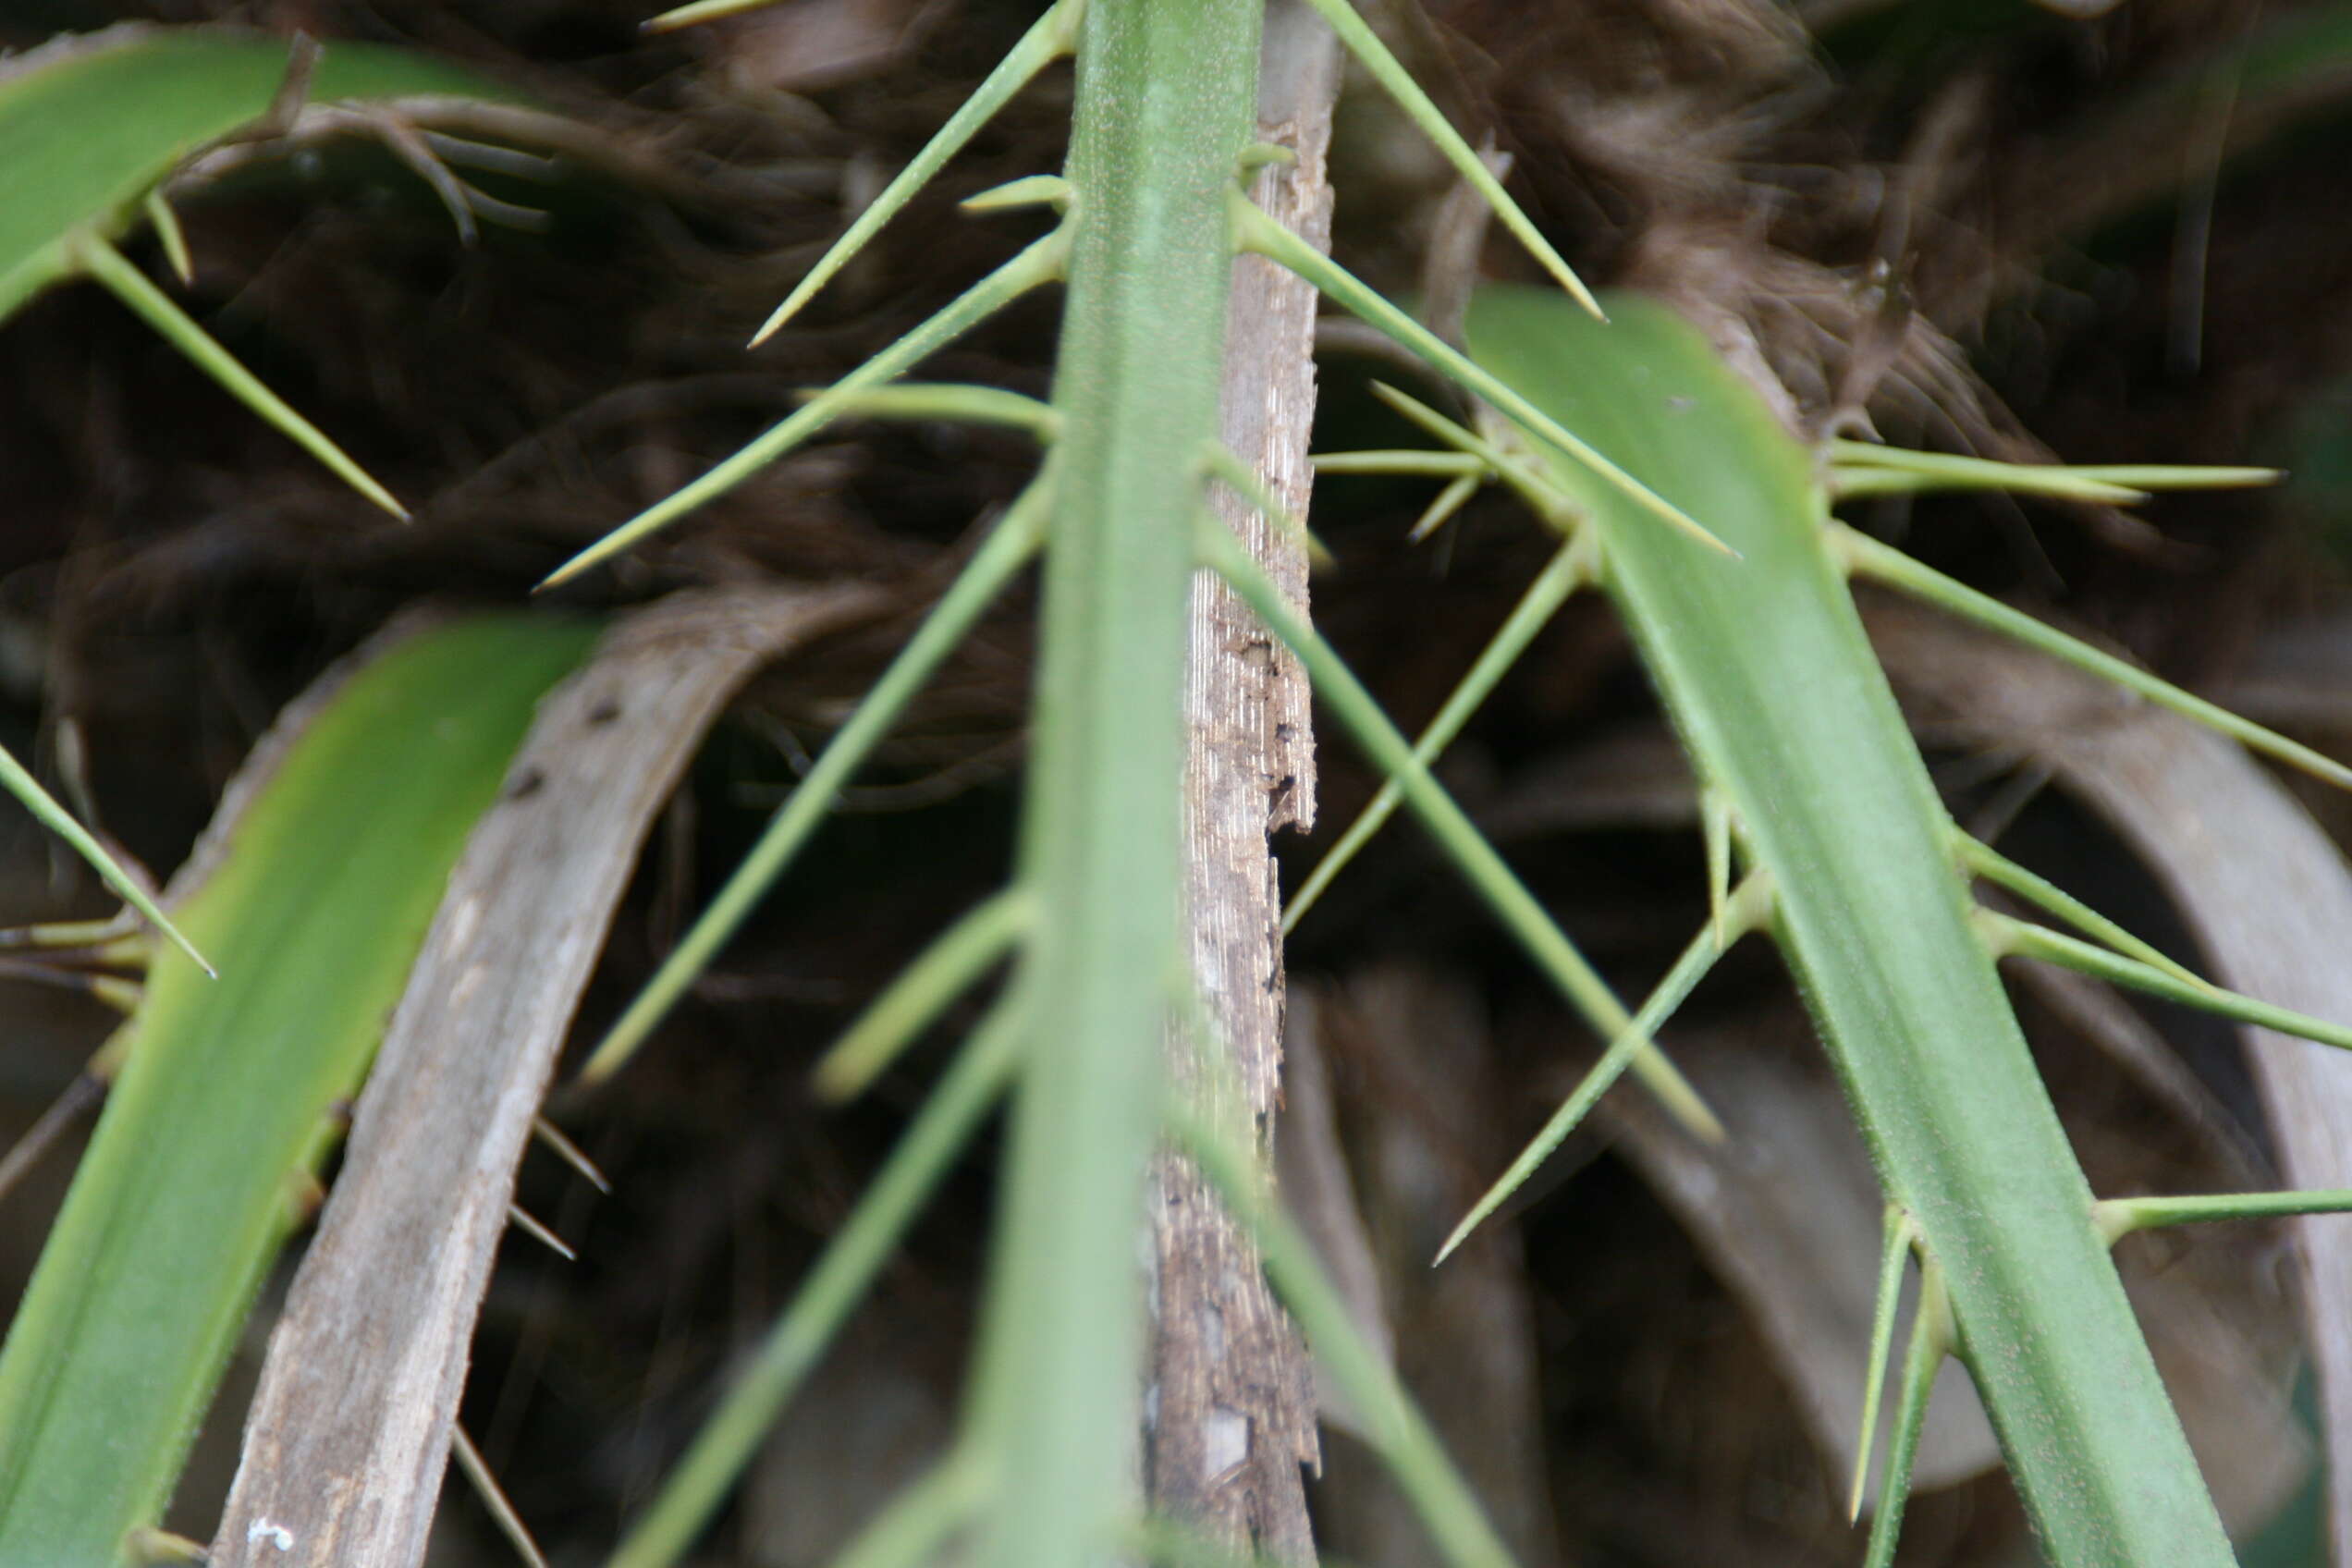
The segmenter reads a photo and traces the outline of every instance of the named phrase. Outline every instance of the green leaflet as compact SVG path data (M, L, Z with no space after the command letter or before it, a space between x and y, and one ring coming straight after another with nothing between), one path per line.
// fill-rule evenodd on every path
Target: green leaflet
M171 900L177 919L220 963L221 979L209 981L178 950L158 950L132 1030L132 1047L0 1354L0 1565L92 1567L119 1562L127 1532L156 1523L255 1292L302 1207L310 1177L338 1133L333 1108L356 1093L472 823L490 806L541 695L584 656L594 633L581 623L508 615L450 622L407 636L281 719L232 795Z
M1466 322L1472 356L1740 554L1734 561L1658 527L1580 465L1537 445L1550 480L1589 508L1608 591L1620 606L1704 781L1732 802L1747 854L1777 891L1773 928L1814 1013L1893 1199L1909 1212L1948 1285L1965 1354L2052 1559L2076 1568L2229 1563L2231 1552L2096 1229L2089 1193L2041 1084L1952 863L1951 827L1873 655L1826 537L1828 505L1812 456L1692 326L1655 301L1619 297L1603 326L1547 292L1499 288L1477 295Z

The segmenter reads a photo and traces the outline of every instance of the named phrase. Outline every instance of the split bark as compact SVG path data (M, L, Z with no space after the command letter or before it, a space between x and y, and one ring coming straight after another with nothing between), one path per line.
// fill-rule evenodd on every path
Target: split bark
M1258 1551L1286 1564L1314 1562L1300 1466L1319 1464L1313 1387L1302 1340L1270 1294L1255 1247L1188 1161L1163 1153L1153 1178L1157 1322L1145 1469L1153 1507L1233 1550ZM1273 1117L1279 1103L1283 1000L1279 883L1268 839L1276 829L1312 827L1315 787L1307 682L1292 657L1223 584L1203 573L1194 585L1188 677L1187 876L1194 969L1231 1055L1262 1164L1270 1160ZM1224 396L1226 445L1265 479L1294 516L1305 516L1311 477L1305 458L1314 407L1314 289L1267 261L1247 256L1236 262ZM1320 249L1329 249L1331 201L1323 168L1339 76L1336 40L1303 3L1279 0L1266 17L1258 134L1296 153L1295 164L1264 169L1252 194L1262 208ZM1222 517L1303 609L1307 587L1304 541L1223 495ZM1198 1082L1199 1064L1181 1041L1172 1049L1177 1093Z

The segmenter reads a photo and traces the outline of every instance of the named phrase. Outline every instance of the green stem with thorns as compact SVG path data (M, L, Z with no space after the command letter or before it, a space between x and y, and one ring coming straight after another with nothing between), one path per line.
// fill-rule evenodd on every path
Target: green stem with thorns
M1840 545L1887 577L1892 552L1832 525L1814 457L1693 326L1656 302L1624 299L1606 329L1540 290L1490 288L1472 301L1466 340L1478 361L1740 554L1734 560L1663 529L1572 452L1545 453L1555 480L1589 507L1604 575L1703 780L1733 802L1749 864L1772 879L1772 929L1802 986L1893 1203L1912 1215L1925 1256L1949 1292L1957 1335L2045 1549L2066 1568L2221 1568L2231 1550L2092 1219L2092 1197L2048 1098L1954 864L1953 828L1878 665L1841 571ZM1890 1551L1912 1417L1909 1390L1922 1387L1925 1349L1916 1341L1880 1535Z
M1037 911L1018 983L1035 1004L1012 1109L998 1231L963 1440L988 1456L995 1478L971 1542L977 1568L1091 1568L1120 1539L1137 1440L1142 1292L1134 1259L1146 1158L1160 1118L1170 974L1181 962L1182 689L1193 566L1192 525L1206 479L1203 456L1218 440L1226 312L1232 261L1226 206L1254 130L1260 0L1091 0L1081 29L1069 178L1067 300L1053 393L1065 423L1056 447L1033 736L1018 873Z

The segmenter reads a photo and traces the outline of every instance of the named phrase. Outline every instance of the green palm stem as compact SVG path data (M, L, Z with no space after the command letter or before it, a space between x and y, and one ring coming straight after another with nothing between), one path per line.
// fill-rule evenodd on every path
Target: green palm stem
M998 1246L983 1319L968 1439L989 1466L992 1486L972 1545L982 1568L1084 1568L1106 1559L1132 1500L1142 1302L1135 1254L1146 1157L1158 1123L1170 986L1181 964L1182 705L1192 542L1206 454L1216 438L1231 251L1226 200L1253 134L1259 0L1093 0L1080 33L1072 150L1068 296L1053 399L1064 417L1047 556L1036 705L1019 871L1037 911L1021 983L1036 1004L1013 1106Z

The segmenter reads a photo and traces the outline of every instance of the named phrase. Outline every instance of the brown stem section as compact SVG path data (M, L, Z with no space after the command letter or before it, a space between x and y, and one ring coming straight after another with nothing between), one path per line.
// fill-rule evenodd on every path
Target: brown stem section
M1232 1550L1259 1551L1288 1564L1315 1561L1300 1467L1319 1464L1312 1379L1302 1339L1271 1296L1254 1247L1188 1161L1163 1154L1153 1174L1157 1276L1154 1378L1145 1464L1152 1507ZM1253 1118L1260 1160L1270 1162L1273 1114L1279 1103L1283 998L1279 883L1268 839L1280 827L1312 827L1315 785L1308 684L1294 660L1224 585L1204 575L1194 584L1187 694L1191 735L1186 784L1187 887L1194 973L1232 1055L1232 1072ZM1306 456L1315 403L1314 289L1259 257L1239 259L1228 324L1224 438L1298 517L1305 515L1311 480ZM1336 41L1299 0L1277 0L1267 18L1260 94L1260 138L1293 150L1296 164L1266 168L1252 193L1263 209L1320 249L1329 249L1331 197L1323 168L1339 76ZM1307 594L1305 544L1223 494L1217 502L1225 520L1302 609ZM1197 1080L1197 1067L1179 1047L1173 1073L1179 1093Z

